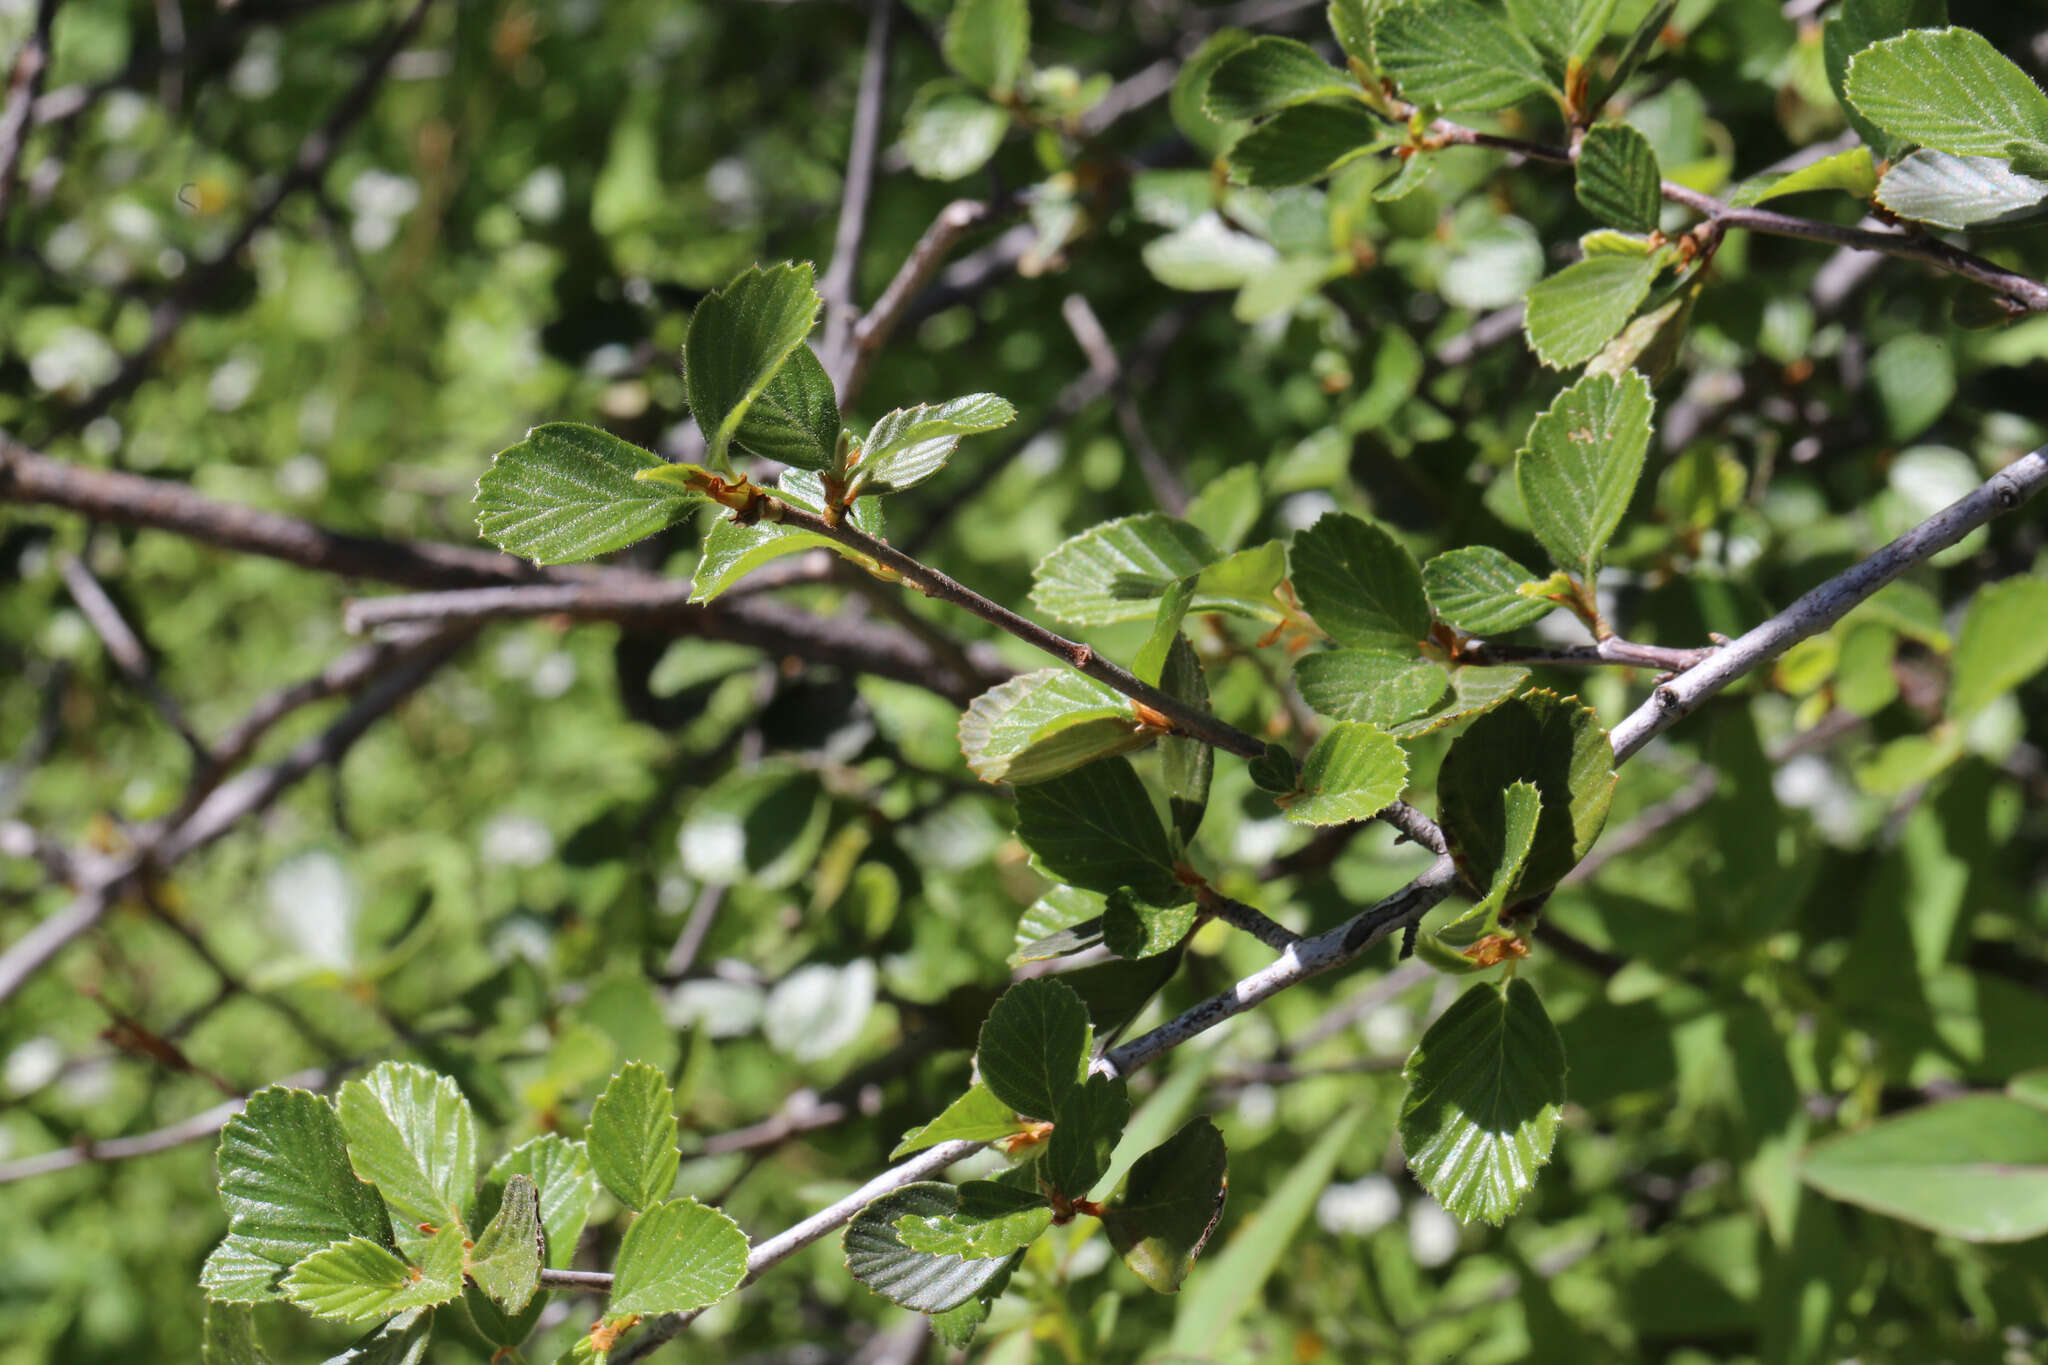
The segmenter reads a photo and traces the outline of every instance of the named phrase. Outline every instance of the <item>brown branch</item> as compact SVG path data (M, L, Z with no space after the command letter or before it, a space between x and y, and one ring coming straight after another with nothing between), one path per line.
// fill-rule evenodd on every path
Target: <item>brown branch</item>
M943 208L928 227L876 302L854 323L848 345L831 357L828 368L843 407L849 406L864 387L868 369L918 293L925 287L954 246L970 231L1016 210L1013 199L994 203L960 199Z
M0 112L0 241L4 241L6 222L32 122L33 107L47 69L51 46L51 33L59 0L39 0L32 31L16 54L9 76L6 105Z
M855 300L859 259L866 234L886 97L894 0L871 0L868 31L854 114L846 172L832 255L818 286L827 310L822 352L833 359L826 368L835 371L846 362L838 359L851 343L858 315Z
M147 650L102 585L80 558L66 553L59 558L59 571L68 591L120 671L203 763L208 752L207 746L192 729L179 702L160 683L151 667Z

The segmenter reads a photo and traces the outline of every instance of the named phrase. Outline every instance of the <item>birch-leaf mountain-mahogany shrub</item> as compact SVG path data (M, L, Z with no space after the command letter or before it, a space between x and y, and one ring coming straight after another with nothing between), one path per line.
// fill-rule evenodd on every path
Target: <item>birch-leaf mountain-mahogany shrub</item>
M477 526L496 547L545 565L590 560L714 512L691 594L711 602L768 561L823 547L860 574L968 611L1054 661L989 686L959 718L959 745L974 775L1015 788L1015 836L1051 888L1024 913L1011 965L1046 964L1002 993L980 1028L972 1087L907 1137L894 1155L995 1153L975 1178L897 1180L842 1221L847 1270L957 1346L967 1345L1038 1238L1085 1217L1153 1290L1178 1291L1217 1226L1229 1187L1224 1139L1206 1116L1132 1146L1131 1071L1256 1002L1385 938L1466 985L1427 1028L1403 1068L1397 1135L1415 1180L1457 1218L1502 1224L1530 1198L1566 1112L1568 1055L1541 997L1516 968L1539 939L1543 904L1595 848L1625 759L1739 671L1685 690L1719 656L1745 671L1829 627L1884 584L1843 575L1838 592L1752 649L1716 637L1688 650L1637 645L1616 634L1602 568L1641 500L1659 399L1729 231L1774 232L1915 256L1991 288L2009 310L2034 306L1996 267L1917 234L1885 246L1754 206L1797 193L1849 194L1897 220L1950 228L2014 221L2048 197L2048 96L1977 33L1940 24L1939 7L1846 3L1825 27L1826 77L1863 143L1744 183L1726 203L1692 190L1612 101L1659 43L1676 6L1666 0L1615 32L1616 0L1559 5L1337 1L1328 7L1338 61L1294 39L1220 34L1182 72L1175 110L1217 132L1218 174L1259 191L1329 181L1332 196L1393 206L1418 193L1447 148L1495 145L1570 177L1575 200L1595 221L1572 261L1529 285L1521 325L1531 351L1560 381L1518 442L1501 484L1548 563L1531 568L1482 538L1419 559L1392 525L1331 509L1283 537L1250 543L1258 484L1227 476L1178 516L1152 512L1110 519L1066 540L1037 565L1028 606L1070 627L1138 626L1143 643L1111 660L908 555L885 536L884 502L943 473L968 439L1009 425L1016 409L992 392L940 398L845 428L834 380L809 343L824 306L807 264L751 268L700 301L689 323L682 384L703 445L702 463L675 463L591 426L549 422L497 456L477 484ZM481 1168L476 1122L453 1080L412 1065L383 1064L327 1099L288 1087L260 1091L223 1132L218 1162L229 1232L204 1269L216 1358L256 1360L245 1305L275 1299L370 1330L355 1359L417 1359L438 1312L508 1353L528 1338L552 1290L598 1288L609 1299L575 1357L602 1360L642 1318L700 1313L764 1268L730 1218L674 1191L679 1159L673 1096L660 1069L634 1062L612 1076L579 1139L538 1137ZM1279 819L1327 830L1379 820L1439 856L1409 890L1310 940L1227 893L1255 878L1238 850L1201 841L1218 762L1237 763ZM1918 1177L1890 1190L1883 1172L1941 1142L1963 1142L1974 1161L2042 1159L2032 1096L2015 1095L1965 1124L1945 1113L1881 1124L1817 1148L1804 1175L1815 1190L1941 1231L1991 1240L2038 1234L2048 1222ZM917 94L905 147L919 172L950 179L986 162L1011 124L1051 117L1029 69L1029 11L1020 0L960 0L943 32L949 77ZM1923 782L1961 753L1954 731L2044 666L2039 580L1987 588L1960 625L1949 713L1909 764ZM1132 1041L1121 1042L1209 924L1254 935L1279 953L1268 972ZM1248 623L1252 652L1312 713L1312 724L1214 710L1202 643L1217 620ZM1531 664L1610 663L1660 675L1652 701L1612 734L1582 699L1532 684ZM1232 222L1189 223L1154 243L1147 261L1165 283L1213 288ZM1567 132L1554 146L1450 121L1545 105ZM624 1223L608 1273L566 1268L594 1206ZM2029 481L1956 513L1958 537L2039 486ZM1309 290L1356 263L1310 253L1285 288ZM1548 648L1508 637L1575 622L1591 644ZM1935 530L1889 573L1954 543ZM1403 801L1419 787L1434 794L1433 818Z

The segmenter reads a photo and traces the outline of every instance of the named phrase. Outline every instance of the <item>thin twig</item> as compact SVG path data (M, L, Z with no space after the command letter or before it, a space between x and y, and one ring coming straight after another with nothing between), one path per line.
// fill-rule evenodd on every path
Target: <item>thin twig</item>
M1124 365L1087 298L1077 292L1062 301L1062 316L1089 361L1090 369L1109 387L1118 423L1157 502L1173 516L1183 516L1191 498L1184 482L1152 440L1129 385L1117 382L1126 374Z
M1634 643L1614 636L1593 644L1573 646L1525 646L1479 641L1460 650L1459 661L1479 665L1617 666L1650 668L1665 672L1681 672L1702 662L1714 652L1712 647L1691 649Z
M878 299L853 326L849 344L830 358L835 367L828 368L844 407L864 388L868 367L889 338L913 299L926 285L956 243L971 230L1015 211L1015 202L991 203L973 200L957 200L940 211Z
M886 97L894 0L871 0L868 31L852 126L850 147L832 255L818 287L827 311L821 350L836 361L827 368L837 370L837 358L850 345L858 314L855 299L859 259L866 234Z
M33 107L47 69L51 45L51 33L59 0L40 0L32 29L14 58L9 79L6 106L0 110L0 242L5 240L5 227L32 123Z
M79 557L64 553L57 564L65 586L118 669L203 764L209 748L192 728L179 702L159 682L150 663L146 648L96 577Z
M1201 910L1212 917L1252 935L1267 945L1283 951L1301 942L1300 935L1273 920L1257 908L1217 892L1211 887L1204 885L1197 888L1196 903Z

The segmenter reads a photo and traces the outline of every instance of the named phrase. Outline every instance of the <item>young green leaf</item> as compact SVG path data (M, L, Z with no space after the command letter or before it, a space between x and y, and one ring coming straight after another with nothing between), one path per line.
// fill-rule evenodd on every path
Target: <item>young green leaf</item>
M1163 1293L1177 1293L1220 1221L1227 1192L1227 1152L1221 1135L1206 1115L1193 1119L1133 1166L1122 1197L1103 1214L1104 1230L1127 1265L1152 1288Z
M1849 58L1844 89L1850 102L1860 113L1894 137L1953 155L2003 158L2023 175L2048 174L2048 95L1978 32L1954 27L1938 30L1915 30L1878 42Z
M542 1236L537 1185L525 1174L515 1174L508 1180L497 1212L466 1254L466 1272L500 1310L512 1314L522 1312L538 1290L542 1263Z
M1332 825L1367 819L1398 798L1407 781L1407 756L1394 737L1374 725L1347 722L1332 726L1312 747L1302 767L1297 796L1283 799L1287 820L1301 824Z
M252 1243L231 1233L215 1246L202 1266L199 1283L207 1299L216 1303L248 1304L267 1301L281 1297L277 1282L287 1268L259 1254Z
M1150 618L1155 612L1154 602L1171 583L1196 574L1221 557L1207 538L1188 524L1162 514L1150 513L1103 523L1068 539L1049 553L1036 567L1030 601L1039 609L1074 625L1103 625Z
M1500 793L1516 781L1534 782L1543 803L1533 845L1504 903L1533 898L1550 890L1590 849L1606 819L1616 781L1608 738L1592 710L1544 690L1515 698L1484 715L1454 742L1438 773L1440 820L1465 883L1474 888L1490 888L1509 858L1511 841Z
M290 1301L316 1316L347 1322L371 1322L414 1308L431 1307L453 1300L461 1291L463 1267L463 1230L449 1225L421 1246L417 1265L410 1265L377 1242L358 1236L334 1244L299 1261L280 1283Z
M1190 501L1184 515L1186 521L1204 534L1219 551L1226 555L1235 553L1256 524L1262 510L1261 473L1259 465L1247 463L1235 466L1205 485Z
M1842 0L1825 19L1822 28L1823 65L1830 87L1853 130L1879 157L1893 159L1911 143L1893 136L1862 115L1846 94L1847 67L1853 56L1877 42L1912 29L1937 28L1947 24L1947 0Z
M1632 372L1620 376L1588 375L1560 394L1532 425L1515 467L1517 483L1537 537L1559 565L1589 584L1594 580L1607 544L1625 512L1640 476L1651 433L1654 404L1647 380Z
M1462 1219L1500 1224L1521 1205L1552 1150L1564 1098L1565 1058L1561 1040L1534 989L1518 978L1502 985L1476 983L1431 1025L1403 1069L1409 1088L1398 1127L1410 1170L1447 1211Z
M202 1334L201 1365L270 1365L257 1333L252 1310L245 1303L209 1302L205 1309Z
M1665 263L1662 251L1645 256L1621 255L1590 255L1541 281L1528 294L1524 323L1526 334L1541 363L1553 368L1572 368L1588 360L1627 324Z
M958 1209L951 1213L907 1213L896 1219L895 1230L902 1243L913 1250L936 1255L952 1255L975 1259L1006 1255L1029 1245L1051 1225L1054 1212L1042 1194L987 1180L975 1180L958 1186Z
M899 492L923 482L942 467L964 435L999 429L1015 419L1015 407L996 394L980 393L942 403L895 410L877 420L863 445L850 481L858 491L875 494Z
M1105 894L1126 886L1150 904L1171 905L1188 898L1175 872L1173 854L1150 798L1127 759L1112 757L1017 790L1017 835L1056 879Z
M1025 1131L1025 1125L1009 1105L1000 1100L981 1082L977 1082L928 1123L908 1132L890 1155L892 1161L919 1150L953 1140L994 1141Z
M1603 223L1629 232L1648 233L1657 230L1661 208L1661 176L1655 152L1646 136L1628 124L1611 123L1594 126L1583 137L1575 167L1575 193L1581 205Z
M1374 70L1371 43L1372 24L1388 0L1329 0L1326 10L1327 21L1345 57L1363 64L1369 70Z
M1678 0L1654 0L1649 9L1644 13L1606 78L1591 85L1585 107L1595 109L1602 106L1616 92L1620 90L1648 58L1664 36L1677 8Z
M1419 568L1410 551L1382 527L1349 514L1329 513L1293 537L1288 556L1292 583L1305 611L1341 647L1408 651L1429 634L1431 615Z
M1055 886L1028 907L1016 926L1013 951L1007 964L1014 967L1030 961L1045 960L1077 952L1100 941L1104 898L1099 894L1071 886Z
M1744 207L1799 193L1830 191L1846 193L1860 199L1869 199L1878 185L1877 171L1869 147L1859 146L1825 157L1792 171L1759 175L1739 186L1728 199L1733 206Z
M1404 98L1416 104L1448 112L1493 110L1512 105L1531 95L1552 89L1537 51L1500 17L1470 0L1420 0L1416 3L1390 5L1381 12L1373 28L1373 50L1381 73L1394 82Z
M712 466L728 467L728 447L751 407L812 329L821 306L810 264L784 264L766 268L750 267L722 289L706 296L692 315L685 340L684 381L688 403L703 432Z
M1156 280L1170 288L1192 292L1240 288L1281 259L1272 244L1228 225L1216 212L1209 212L1146 244L1140 255Z
M1167 784L1169 817L1173 833L1183 849L1194 840L1207 808L1216 753L1210 745L1185 736L1171 735L1161 738L1159 749L1163 776ZM1201 663L1188 638L1176 633L1159 680L1163 691L1205 713L1210 709L1210 696Z
M698 565L692 576L691 602L707 602L719 596L750 571L774 559L820 547L869 570L879 567L870 558L822 535L792 526L767 522L743 523L721 516L705 536ZM790 505L818 514L824 510L825 494L820 474L807 470L785 470L777 480L776 495ZM883 538L884 524L881 498L863 496L852 503L849 520L857 529L878 539Z
M2031 217L2048 197L2048 181L2018 174L2002 159L1952 156L1947 153L1923 149L1911 153L1888 167L1874 195L1887 210L1902 218L1957 229L2000 224L2023 217Z
M1528 671L1519 668L1456 666L1449 670L1450 692L1446 698L1418 717L1385 727L1399 740L1413 739L1486 712L1508 701L1529 678Z
M2048 577L2021 575L1981 588L1971 601L1960 630L1951 663L1951 684L1946 708L1949 715L1959 721L1969 719L1990 702L2048 666Z
M1242 125L1217 119L1206 110L1207 94L1217 68L1237 51L1254 41L1251 35L1240 29L1225 27L1212 34L1182 64L1169 94L1169 111L1174 122L1183 135L1207 157L1213 157L1231 142Z
M1277 596L1287 572L1286 543L1275 540L1236 551L1206 568L1197 577L1193 611L1229 613L1274 626L1284 619Z
M1552 603L1522 595L1518 590L1522 585L1538 581L1538 576L1502 552L1489 546L1466 546L1434 556L1421 567L1425 591L1438 618L1463 631L1484 636L1503 634L1534 623L1555 608Z
M513 1177L524 1177L536 1185L540 1224L545 1236L546 1265L555 1269L569 1266L595 1194L596 1182L583 1146L547 1133L520 1145L494 1163L486 1175L479 1201L479 1215L494 1216Z
M593 1107L585 1138L592 1170L610 1193L629 1209L646 1210L666 1201L672 1190L680 1160L676 1144L677 1128L672 1091L660 1070L644 1062L630 1062L614 1076Z
M1348 73L1331 66L1305 44L1286 38L1261 37L1230 52L1217 66L1209 81L1205 104L1210 117L1221 122L1257 119L1299 103L1324 97L1355 95L1359 89Z
M1532 782L1521 780L1510 784L1502 793L1501 852L1485 894L1472 908L1446 928L1477 923L1473 935L1493 933L1498 926L1500 913L1519 880L1534 842L1541 811L1541 794Z
M984 781L1022 785L1054 778L1096 760L1142 747L1151 740L1123 694L1072 670L1053 668L1024 673L976 697L958 723L960 746L971 770Z
M1922 1106L1813 1145L1799 1165L1803 1181L1829 1196L1944 1235L1972 1242L2017 1242L2048 1233L2048 1112L2001 1094L1976 1094Z
M247 1294L255 1260L265 1261L279 1271L332 1244L359 1236L383 1245L391 1240L391 1225L375 1189L359 1180L350 1164L342 1126L326 1099L307 1091L275 1086L256 1092L223 1129L217 1153L221 1200L228 1214L228 1239L208 1264L208 1290L221 1298L268 1297ZM242 1293L226 1292L230 1284L242 1286Z
M337 1105L355 1173L375 1186L399 1219L399 1243L409 1249L425 1238L414 1226L423 1224L432 1230L463 1225L476 1183L476 1134L470 1106L452 1080L416 1065L387 1062L340 1088Z
M1012 90L1026 69L1030 39L1029 0L955 0L944 31L942 50L947 64L964 79L1001 96Z
M1014 1256L974 1258L917 1251L904 1244L897 1233L897 1223L904 1218L951 1218L960 1212L959 1188L943 1182L917 1182L875 1199L848 1224L842 1240L848 1270L871 1291L903 1307L930 1314L939 1314L976 1298L1014 1265Z
M1156 907L1145 905L1123 891L1110 895L1101 923L1101 942L1120 957L1133 960L1156 956L1179 945L1193 927L1197 916L1197 908L1193 902L1173 907Z
M1056 1121L1061 1105L1079 1086L1091 1039L1089 1015L1080 998L1063 982L1048 978L1032 978L1012 985L996 1002L979 1034L976 1058L982 1084L1018 1116Z
M1305 654L1295 662L1294 685L1310 708L1333 719L1382 726L1396 724L1430 710L1448 690L1445 669L1419 656L1372 650L1334 650Z
M632 1222L620 1246L608 1311L614 1314L688 1312L710 1305L735 1289L745 1277L748 1251L747 1237L727 1215L689 1198L678 1198L650 1207Z
M1036 1170L1041 1181L1072 1201L1085 1198L1108 1169L1112 1153L1129 1120L1131 1108L1124 1080L1096 1075L1068 1094L1063 1102L1051 1137Z
M1174 581L1167 586L1161 596L1151 632L1133 660L1132 673L1142 681L1157 686L1164 671L1169 652L1180 637L1181 626L1193 602L1199 575Z
M800 469L823 471L834 465L841 428L838 402L831 379L807 344L794 349L755 401L748 407L732 439L733 444L754 455Z
M570 423L548 423L530 429L525 440L498 453L478 482L475 501L477 526L482 537L505 551L548 565L586 559L635 543L673 524L706 499L677 485L637 480L639 471L669 467L659 457L596 428Z
M1353 99L1342 103L1319 102L1289 106L1236 141L1227 154L1234 180L1258 188L1274 188L1317 181L1351 160L1393 144L1397 139L1387 131L1387 124Z
M928 83L919 90L906 113L901 146L915 172L928 179L947 181L959 179L980 169L996 153L1009 129L1011 120L1008 111L955 81L945 80Z

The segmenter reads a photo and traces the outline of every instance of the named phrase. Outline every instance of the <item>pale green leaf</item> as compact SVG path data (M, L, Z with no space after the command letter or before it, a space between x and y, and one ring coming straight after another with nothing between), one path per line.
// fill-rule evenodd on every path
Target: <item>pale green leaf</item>
M1329 0L1326 11L1327 21L1345 56L1372 68L1371 34L1373 25L1388 0Z
M1156 512L1107 522L1076 535L1055 548L1036 567L1030 600L1035 607L1072 624L1099 625L1152 618L1157 610L1153 604L1170 583L1198 573L1219 559L1218 552L1203 534L1186 523Z
M635 543L673 524L706 499L674 484L637 480L640 470L668 468L659 457L596 428L570 423L549 423L530 429L525 440L498 453L477 483L476 521L482 537L509 553L549 564L587 559Z
M1221 1134L1206 1116L1196 1117L1134 1164L1121 1198L1103 1214L1104 1231L1126 1264L1153 1289L1166 1293L1178 1292L1220 1221L1227 1192L1227 1154Z
M1438 618L1457 628L1476 635L1488 636L1506 633L1534 623L1554 609L1551 603L1530 598L1517 592L1522 585L1537 580L1537 576L1502 552L1489 546L1466 546L1434 556L1421 567L1425 590Z
M1013 1265L1012 1257L969 1258L920 1252L903 1244L895 1228L902 1218L949 1218L959 1211L960 1197L957 1187L941 1182L917 1182L874 1200L848 1224L842 1240L848 1271L871 1291L903 1307L930 1314L941 1313L972 1300Z
M959 179L983 167L1000 146L1010 127L1010 114L981 95L948 80L929 83L918 92L905 116L901 145L914 171L928 179L947 181Z
M1026 1130L1025 1124L1009 1106L999 1099L981 1082L977 1082L930 1121L908 1132L890 1155L892 1162L916 1151L946 1142L959 1140L993 1142Z
M1103 895L1071 886L1054 886L1027 908L1016 926L1013 952L1007 962L1011 966L1067 955L1100 941L1100 919L1104 910Z
M1181 627L1194 600L1197 577L1178 579L1167 585L1160 598L1152 630L1134 658L1131 671L1141 681L1158 687L1175 642L1181 638Z
M1977 1094L1919 1107L1814 1145L1799 1163L1803 1181L1829 1196L1949 1236L1972 1242L2017 1242L2048 1234L2048 1112L2005 1095Z
M1284 619L1276 595L1287 575L1287 550L1286 543L1276 540L1238 550L1203 570L1196 581L1196 598L1190 610L1226 612L1273 625Z
M1655 152L1648 139L1631 125L1609 122L1589 129L1581 142L1575 168L1575 193L1581 205L1603 223L1629 232L1648 233L1657 230L1661 207L1661 177Z
M1862 114L1846 94L1847 67L1852 56L1876 42L1910 30L1941 27L1948 21L1946 0L1842 0L1825 19L1822 31L1823 65L1830 87L1853 130L1881 157L1894 159L1910 142L1890 135Z
M1258 520L1262 508L1261 471L1256 463L1237 464L1208 483L1195 494L1184 513L1184 520L1204 534L1221 553L1228 555L1237 551Z
M1994 225L2032 215L2048 196L2048 181L2018 174L2003 159L1956 156L1926 149L1912 152L1889 167L1876 188L1876 199L1900 218L1956 229Z
M434 1306L451 1301L462 1291L463 1229L450 1225L421 1247L417 1264L409 1264L375 1241L359 1237L336 1243L299 1261L281 1282L288 1299L315 1316L347 1322L370 1322L411 1309Z
M1403 1069L1409 1088L1398 1127L1410 1170L1447 1211L1466 1221L1478 1219L1499 1225L1521 1205L1551 1153L1563 1104L1566 1063L1561 1040L1532 986L1519 978L1500 986L1484 982L1471 987L1430 1027Z
M1916 30L1880 41L1849 58L1845 86L1847 97L1860 113L1896 138L1955 155L2004 158L2023 174L2048 174L2048 97L2025 73L1976 31L1954 27L1937 30Z
M1303 763L1296 796L1282 801L1287 819L1298 824L1332 825L1365 820L1398 798L1407 781L1407 756L1397 740L1377 726L1346 721L1333 726L1315 743Z
M1795 194L1819 191L1836 191L1867 200L1878 187L1877 171L1868 147L1858 146L1820 159L1792 171L1760 175L1740 185L1728 200L1732 205L1744 207Z
M947 64L959 75L978 86L998 94L1008 94L1024 74L1027 64L1031 30L1029 0L955 0L944 30L942 49Z
M1381 526L1348 514L1330 512L1294 537L1288 552L1291 581L1304 609L1330 637L1343 647L1408 651L1428 635L1432 619L1419 568L1410 551Z
M612 1314L686 1312L709 1306L739 1286L747 1271L748 1243L743 1231L725 1214L687 1197L656 1204L639 1215L626 1232L614 1268L615 1278L608 1310Z
M1945 340L1915 331L1894 337L1878 349L1869 362L1870 385L1875 392L1887 435L1894 441L1902 443L1923 432L1947 411L1956 393L1955 355Z
M941 403L894 410L877 420L863 444L850 481L861 491L874 494L899 492L922 482L943 467L963 435L996 430L1014 420L1017 410L999 395L979 393Z
M199 1284L209 1301L225 1303L256 1303L280 1297L277 1282L287 1267L259 1253L254 1243L230 1234L216 1246L202 1266Z
M976 697L959 721L959 743L971 770L984 781L1022 785L1054 778L1095 760L1139 748L1152 740L1132 711L1130 701L1114 689L1069 669L1049 668L1022 674Z
M1596 574L1605 548L1626 510L1641 473L1649 440L1654 405L1646 379L1632 372L1620 376L1588 375L1560 394L1533 423L1516 463L1516 479L1534 531L1558 565L1590 583Z
M1317 712L1337 720L1389 726L1429 711L1445 694L1448 682L1444 668L1417 655L1371 650L1333 650L1305 654L1296 661L1293 680L1304 701Z
M680 1159L676 1144L677 1128L672 1091L660 1070L644 1062L630 1062L614 1076L593 1107L585 1138L589 1161L596 1176L619 1202L634 1210L646 1210L667 1200L673 1188Z
M1572 368L1590 359L1624 326L1647 295L1665 260L1662 252L1646 256L1594 255L1572 264L1535 285L1528 295L1524 327L1533 350L1545 365L1555 368Z
M1155 279L1170 288L1192 292L1240 288L1280 258L1271 244L1229 226L1218 213L1207 212L1190 223L1146 244L1140 255Z
M497 1307L509 1314L522 1313L539 1288L543 1237L539 1214L538 1188L531 1177L517 1173L508 1179L497 1211L466 1255L466 1272Z
M975 1259L1007 1255L1028 1245L1052 1225L1053 1211L1042 1194L987 1180L974 1180L958 1186L958 1209L950 1213L905 1213L896 1220L895 1231L904 1245L915 1251Z
M426 1225L433 1231L464 1224L476 1182L476 1132L469 1104L452 1080L413 1064L386 1062L340 1088L337 1105L354 1169L361 1178L375 1185L399 1220L399 1241L408 1248L423 1238L413 1225Z
M1319 179L1356 157L1393 145L1397 138L1388 131L1388 125L1354 99L1342 103L1322 102L1292 105L1232 143L1228 156L1234 180L1263 189L1301 184Z
M2048 666L2048 578L2024 574L1982 588L1973 596L1961 627L1951 661L1951 681L1946 710L1953 719L1967 720L2000 695L2009 691Z
M1591 709L1546 691L1535 691L1509 701L1477 719L1451 746L1438 775L1439 818L1462 876L1474 888L1490 888L1510 855L1511 839L1500 794L1514 782L1534 782L1541 796L1542 808L1533 845L1506 902L1510 904L1547 893L1589 851L1605 822L1617 780L1608 738Z
M979 1033L976 1057L980 1078L994 1096L1022 1117L1056 1121L1061 1105L1079 1085L1089 1049L1091 1033L1088 1013L1080 998L1066 983L1050 978L1033 978L1013 984L997 1001Z
M1205 103L1209 115L1220 123L1261 118L1289 106L1324 97L1355 95L1358 88L1348 73L1331 66L1305 44L1286 38L1261 37L1230 52L1218 65L1209 80Z
M703 432L711 464L724 467L730 442L754 403L812 329L821 306L810 264L784 264L766 268L752 267L700 302L690 318L685 347L684 382L689 405Z
M218 1283L227 1283L229 1262L246 1270L252 1257L286 1268L336 1242L359 1236L381 1244L391 1240L391 1227L377 1190L358 1179L350 1164L342 1126L326 1099L307 1091L274 1086L252 1094L244 1110L225 1125L217 1151L220 1196L227 1211L230 1252L224 1244L220 1268L209 1262Z
M1541 60L1535 50L1500 17L1470 0L1418 0L1384 9L1373 28L1373 47L1378 67L1410 102L1447 112L1496 110L1551 88Z

